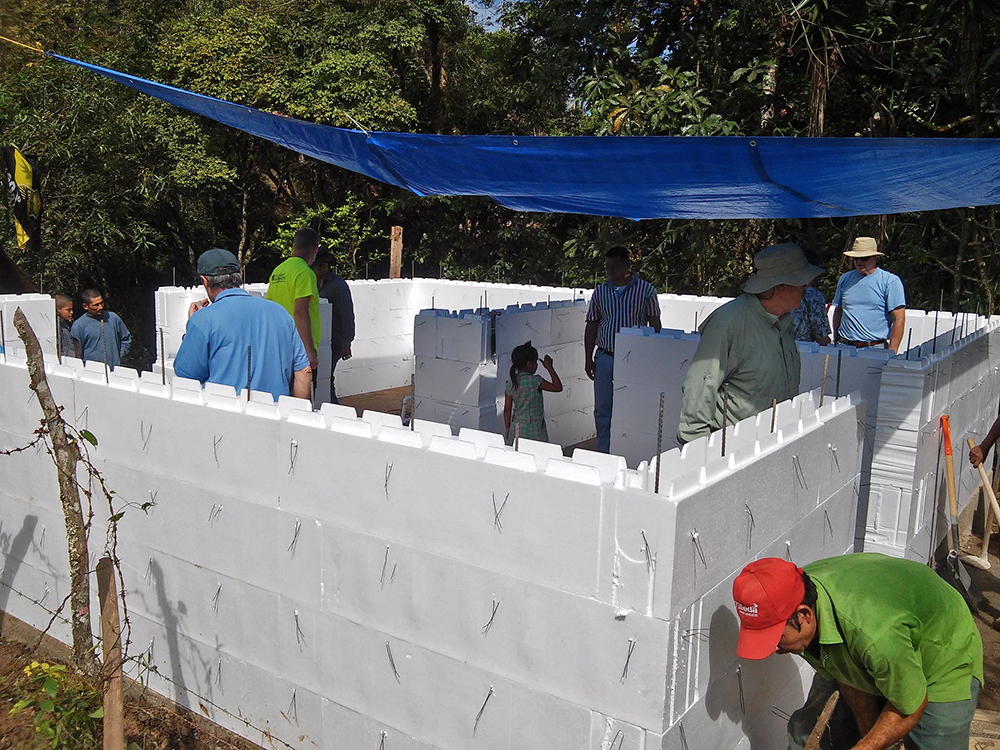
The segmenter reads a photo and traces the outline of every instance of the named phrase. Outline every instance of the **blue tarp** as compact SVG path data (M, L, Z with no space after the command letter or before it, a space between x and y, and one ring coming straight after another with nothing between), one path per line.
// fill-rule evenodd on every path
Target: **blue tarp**
M82 67L164 101L312 157L422 195L488 196L505 207L521 211L561 212L623 217L636 220L660 218L718 219L823 217L898 213L1000 204L1000 139L887 139L847 138L446 136L348 130L310 123L250 108L49 53L52 57Z

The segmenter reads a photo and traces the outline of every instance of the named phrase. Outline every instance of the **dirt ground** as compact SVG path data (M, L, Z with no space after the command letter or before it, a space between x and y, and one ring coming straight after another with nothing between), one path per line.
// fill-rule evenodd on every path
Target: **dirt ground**
M985 684L979 694L978 709L990 711L1000 711L1000 632L992 625L1000 615L1000 554L1000 534L995 534L991 537L990 552L991 569L985 571L966 566L974 583L984 595L984 601L975 619L983 640L984 652L984 672ZM981 538L972 534L968 541L968 548L963 551L971 554L978 554L981 547Z
M127 692L125 703L125 721L126 747L144 750L258 750L261 746L240 738L200 716L149 693L141 694L139 686L133 684ZM36 735L33 724L34 710L29 708L9 717L10 708L21 697L17 693L17 682L23 675L23 669L35 660L66 664L69 651L67 647L47 637L35 648L39 641L38 632L12 617L0 615L2 630L0 637L0 750L18 750L45 746Z

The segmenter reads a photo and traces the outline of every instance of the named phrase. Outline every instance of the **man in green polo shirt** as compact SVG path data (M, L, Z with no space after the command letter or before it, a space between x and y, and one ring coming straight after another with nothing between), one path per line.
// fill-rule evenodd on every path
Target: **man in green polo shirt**
M832 681L853 714L862 740L850 747L866 750L886 749L905 737L906 750L951 750L968 747L970 726L983 676L983 647L979 633L962 596L923 564L868 552L817 561L801 568L779 558L764 558L748 565L734 581L733 596L741 623L737 653L740 658L761 659L774 654L797 653L816 669L819 676ZM811 694L809 704L816 709L808 718L798 712L789 723L789 749L802 748L824 701Z
M321 334L321 325L319 313L319 297L316 275L310 267L316 256L320 241L319 233L307 226L297 230L293 238L291 256L276 267L270 277L266 298L276 302L286 309L294 318L297 331L304 345L314 376L318 371L318 351Z

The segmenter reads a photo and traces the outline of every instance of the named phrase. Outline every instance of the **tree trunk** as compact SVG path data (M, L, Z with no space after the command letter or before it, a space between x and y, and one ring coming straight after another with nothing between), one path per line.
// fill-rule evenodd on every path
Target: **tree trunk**
M71 591L70 596L74 662L85 673L92 676L97 674L97 662L94 656L90 612L89 562L88 557L87 527L84 523L77 481L77 464L81 457L78 445L68 434L59 407L54 401L46 379L42 354L38 340L22 311L18 307L12 320L25 346L31 388L35 393L43 413L46 427L51 440L57 469L61 500L66 528L70 569Z

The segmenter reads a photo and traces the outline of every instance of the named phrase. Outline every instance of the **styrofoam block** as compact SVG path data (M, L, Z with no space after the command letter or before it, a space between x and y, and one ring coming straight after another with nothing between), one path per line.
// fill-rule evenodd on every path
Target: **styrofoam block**
M461 440L457 438L453 438L436 435L432 437L429 446L430 450L434 452L459 458L474 460L479 458L479 452L476 445L470 442Z
M357 419L358 415L356 409L351 406L341 404L323 403L320 409L320 413L325 417L329 418L336 417L347 419Z
M544 471L545 467L550 459L564 459L561 447L557 444L527 439L519 439L517 448L519 453L530 455L534 458L538 470Z
M384 426L397 429L403 429L402 421L399 415L386 413L370 410L365 410L362 415L362 420L372 425L373 432L377 435L379 429Z
M546 463L545 473L550 476L591 485L599 485L601 481L600 472L596 467L581 465L565 459L553 458Z
M580 409L546 418L547 429L550 440L561 445L572 445L588 439L595 434L593 411L592 406L585 409Z
M578 448L573 451L572 460L576 463L597 468L602 482L614 483L621 472L626 471L627 467L625 460L621 457Z
M437 314L431 314L427 311L422 311L413 319L413 353L415 357L434 357L438 356Z
M439 359L470 363L481 363L488 357L489 327L489 317L467 315L460 318L442 317L436 318L436 347L431 355Z
M491 414L495 420L496 409L495 405L481 408L460 404L440 402L429 398L416 398L414 405L414 413L418 419L448 425L453 430L465 427L478 428L486 421Z
M324 738L319 746L326 748L370 747L375 748L383 746L405 750L434 750L435 746L421 742L408 734L381 723L329 700L323 699Z
M424 444L423 437L418 433L405 428L397 428L384 425L380 428L377 436L378 440L388 443L416 448L422 448Z
M0 602L5 613L14 616L41 631L48 626L51 618L50 610L54 610L69 594L68 578L45 570L41 570L26 563L5 564L0 572ZM51 625L50 635L66 643L72 643L71 626L64 618L55 618Z
M497 434L463 427L459 431L458 436L459 440L467 441L475 445L478 457L484 457L486 452L490 447L503 448L504 444L503 436Z
M459 362L440 359L420 359L415 361L414 382L414 394L417 399L429 398L438 401L456 403L477 407L495 404L497 389L497 375L495 365Z
M658 684L666 668L667 623L646 617L616 617L614 608L587 598L559 592L365 534L325 524L324 531L324 610L394 637L407 640L524 685L585 706L605 705L614 715L652 727L662 720L663 688ZM631 637L633 642L628 681L620 681ZM525 627L538 636L527 641L522 637ZM583 663L578 658L581 651L595 655ZM572 639L558 636L568 630L575 632ZM622 650L601 647L616 642ZM493 620L484 634L484 623Z
M371 423L360 420L356 418L350 419L335 416L328 418L328 422L330 429L336 432L364 438L370 438L374 436L373 429Z
M534 456L515 451L511 448L490 446L486 450L484 457L486 463L512 468L520 470L533 472L538 470Z
M427 443L434 436L453 437L451 429L448 425L421 419L414 418L412 421L413 430L424 437Z

